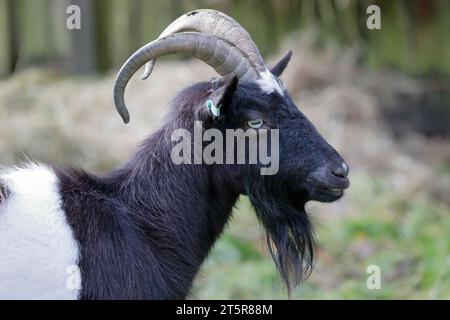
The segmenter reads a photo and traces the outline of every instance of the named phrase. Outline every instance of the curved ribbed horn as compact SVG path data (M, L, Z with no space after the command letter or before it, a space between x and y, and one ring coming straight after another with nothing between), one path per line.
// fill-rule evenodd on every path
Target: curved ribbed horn
M126 86L128 82L136 71L149 60L153 60L161 56L172 54L181 53L192 56L204 61L212 67L222 76L234 75L244 81L256 79L259 74L247 57L236 47L230 43L224 40L212 35L195 32L185 32L183 33L178 33L159 39L153 41L136 51L124 64L120 70L116 78L114 88L114 100L116 108L125 123L129 123L129 114L124 101L124 94Z
M231 17L219 11L208 9L200 9L185 14L181 16L174 21L160 34L159 39L168 35L180 32L191 31L210 34L226 40L234 45L248 57L255 69L259 72L263 72L266 68L264 61L256 45L247 31L235 20ZM146 64L144 72L141 79L147 79L153 70L155 60L151 60Z

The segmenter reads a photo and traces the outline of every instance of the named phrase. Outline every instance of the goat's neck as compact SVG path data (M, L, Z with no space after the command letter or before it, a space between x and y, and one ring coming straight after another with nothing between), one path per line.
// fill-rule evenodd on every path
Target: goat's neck
M231 168L227 166L226 171L219 166L195 165L175 165L171 159L170 130L165 127L142 144L136 154L122 167L103 177L97 177L80 170L57 170L62 195L63 207L81 249L80 268L84 270L82 298L105 298L178 299L186 297L196 274L212 246L224 228L239 194L237 179L230 177ZM105 276L115 281L99 281Z
M176 165L171 161L169 145L161 132L146 140L136 154L121 170L125 174L121 189L121 195L131 209L138 213L138 217L144 221L150 238L154 237L153 233L162 234L172 245L176 245L180 254L180 259L188 259L194 269L198 268L223 230L231 214L232 209L239 196L236 179L230 176L230 170L226 171L224 167L212 165Z

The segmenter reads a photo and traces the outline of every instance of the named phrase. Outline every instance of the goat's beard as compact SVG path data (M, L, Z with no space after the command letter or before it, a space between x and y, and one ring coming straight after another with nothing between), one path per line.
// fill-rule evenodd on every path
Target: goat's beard
M258 218L266 230L266 239L269 252L276 265L281 277L285 284L289 298L295 287L308 278L314 268L316 255L314 235L313 229L309 218L304 208L305 201L300 205L297 199L295 206L284 199L279 192L270 192L271 188L267 184L268 180L261 177L260 181L252 181L246 191L255 209Z

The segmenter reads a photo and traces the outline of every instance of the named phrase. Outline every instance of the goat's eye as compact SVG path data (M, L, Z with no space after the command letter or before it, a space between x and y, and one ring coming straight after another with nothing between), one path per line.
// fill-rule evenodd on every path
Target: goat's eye
M264 123L262 119L257 119L248 121L247 122L248 127L255 129L256 129L260 128L263 124Z

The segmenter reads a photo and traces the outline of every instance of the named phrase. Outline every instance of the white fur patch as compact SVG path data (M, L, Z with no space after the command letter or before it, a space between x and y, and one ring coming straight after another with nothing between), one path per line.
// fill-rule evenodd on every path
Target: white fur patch
M261 78L256 81L263 92L267 93L271 93L275 91L277 91L282 97L284 94L284 87L268 69L267 69L259 75L261 75Z
M67 222L65 214L61 206L62 202L58 190L57 177L51 169L41 165L32 164L25 167L8 170L0 174L0 178L10 191L7 200L0 204L0 299L78 299L80 288L73 288L73 268L77 268L79 256L78 245L73 235L73 231Z

